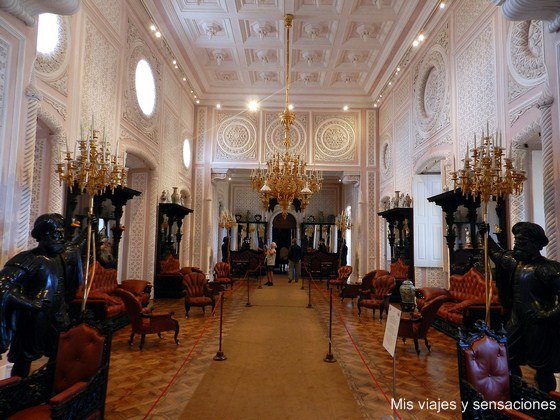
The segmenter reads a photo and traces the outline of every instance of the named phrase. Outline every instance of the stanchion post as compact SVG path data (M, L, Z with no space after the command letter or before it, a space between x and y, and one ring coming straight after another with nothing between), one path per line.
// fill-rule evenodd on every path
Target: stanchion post
M248 271L246 275L247 289L247 302L245 306L247 307L251 307L252 306L250 302L250 289L249 278Z
M224 293L220 291L220 313L219 334L219 348L216 354L213 359L213 360L218 361L222 361L227 359L222 350L222 338L223 316L223 311Z
M331 363L336 362L336 360L333 355L332 352L332 288L330 289L329 308L329 345L328 352L324 359L325 362Z
M312 280L311 276L308 276L308 303L307 308L312 308L311 297L311 284ZM302 281L302 289L303 287L303 279Z

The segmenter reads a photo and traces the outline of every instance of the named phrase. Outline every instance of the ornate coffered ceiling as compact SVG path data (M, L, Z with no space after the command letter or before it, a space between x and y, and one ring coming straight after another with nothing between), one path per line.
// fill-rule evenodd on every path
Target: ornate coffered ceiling
M342 104L371 107L375 95L423 26L427 18L438 4L438 0L144 0L145 5L168 41L197 91L202 104L213 104L217 102L234 106L242 105L252 98L274 106L282 104L284 98L285 37L283 16L288 12L294 15L291 55L292 67L290 97L296 105L339 108Z

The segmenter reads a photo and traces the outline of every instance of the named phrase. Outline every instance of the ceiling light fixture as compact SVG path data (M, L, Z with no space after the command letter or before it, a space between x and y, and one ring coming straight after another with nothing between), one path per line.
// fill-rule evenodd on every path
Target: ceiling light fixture
M290 110L289 104L290 70L290 27L292 29L293 15L287 14L284 19L286 31L286 59L285 82L285 110L279 114L280 123L284 126L284 153L275 153L267 162L267 169L254 169L251 174L251 187L259 193L263 207L267 211L271 199L276 199L281 208L284 219L287 215L288 209L294 200L298 200L302 211L306 208L313 193L320 191L322 184L322 173L314 171L305 171L306 162L301 156L290 153L291 143L291 127L295 120L295 113Z

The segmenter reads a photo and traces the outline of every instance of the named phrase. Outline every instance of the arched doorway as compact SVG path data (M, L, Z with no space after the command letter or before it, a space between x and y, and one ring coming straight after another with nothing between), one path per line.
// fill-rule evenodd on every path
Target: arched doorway
M288 263L287 258L288 250L291 244L291 239L296 237L296 233L297 223L295 217L291 214L288 213L285 219L280 212L273 220L272 225L272 239L277 245L278 252L276 260L276 269L283 273L287 271L287 265Z

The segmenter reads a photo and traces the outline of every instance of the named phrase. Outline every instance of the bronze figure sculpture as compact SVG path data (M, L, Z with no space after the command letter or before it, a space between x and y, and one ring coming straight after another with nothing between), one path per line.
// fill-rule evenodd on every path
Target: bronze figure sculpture
M69 303L74 297L83 280L81 249L86 239L84 231L71 242L65 240L64 218L61 214L52 213L40 215L36 220L31 235L39 242L37 247L20 253L11 258L0 272L0 354L4 353L9 347L8 360L13 363L12 376L28 376L31 362L43 356L53 357L56 346L59 331L68 325L69 319L67 308Z
M489 236L489 256L496 265L496 283L501 303L506 312L508 321L506 327L508 339L508 350L511 373L521 376L520 365L528 365L536 370L535 380L542 391L548 392L556 388L554 373L560 371L560 263L546 258L540 254L540 250L549 243L542 226L529 222L519 222L513 226L512 231L515 241L513 250L509 251L504 250ZM482 232L487 232L485 226Z

